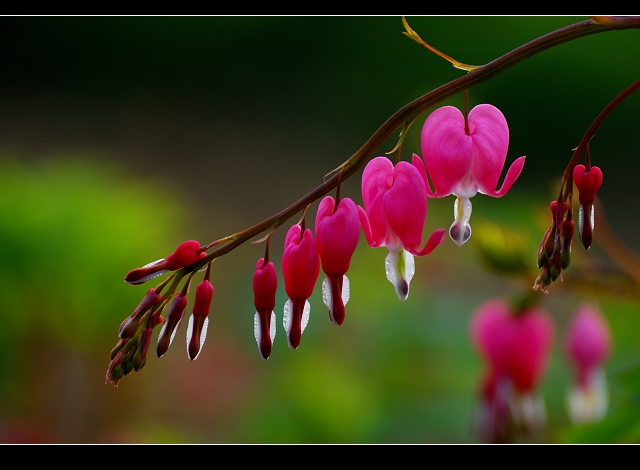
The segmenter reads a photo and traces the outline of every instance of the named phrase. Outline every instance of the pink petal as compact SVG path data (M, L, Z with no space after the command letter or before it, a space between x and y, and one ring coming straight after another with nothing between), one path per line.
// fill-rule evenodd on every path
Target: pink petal
M427 197L424 181L417 168L407 162L401 161L396 165L395 170L393 187L386 192L383 197L384 211L389 227L400 239L405 248L410 249L420 247L427 208Z
M465 123L463 114L456 108L452 106L445 106L437 109L429 115L424 124L421 135L421 145L424 161L427 171L435 189L434 197L443 197L453 193L458 185L469 177L473 162L472 138L465 133Z

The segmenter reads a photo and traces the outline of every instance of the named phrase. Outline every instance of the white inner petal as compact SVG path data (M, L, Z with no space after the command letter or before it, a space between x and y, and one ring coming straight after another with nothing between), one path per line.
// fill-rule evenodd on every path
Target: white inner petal
M272 310L270 321L270 333L271 343L273 344L276 334L276 316L274 312Z
M197 355L191 360L196 360L202 350L202 348L206 339L207 330L208 328L209 318L207 317L204 321L200 335L200 348ZM194 316L192 314L189 319L186 336L186 341L187 353L189 356L189 346L193 333Z
M342 297L343 305L346 305L349 300L350 296L350 284L349 280L345 274L343 277L342 293Z
M385 271L387 279L393 284L397 295L400 300L403 301L408 297L409 284L415 273L415 263L414 256L405 250L404 249L390 251L385 260ZM406 284L406 293L401 290L403 284ZM400 262L400 256L402 256L402 262Z
M141 284L147 281L162 275L168 271L166 270L161 270L156 272L155 272L148 275L138 280L134 281L127 281L128 284L134 285Z
M322 299L324 304L331 310L332 306L332 298L331 285L330 281L328 277L325 277L322 283Z
M308 323L310 315L310 303L307 301L305 301L302 318L301 325L301 334L305 329Z
M161 259L154 261L143 266L143 268L145 268L153 266L158 264L163 261L164 261L164 259Z
M287 299L287 300L284 306L283 313L283 325L288 338L290 332L291 326L291 319L292 303L290 299Z

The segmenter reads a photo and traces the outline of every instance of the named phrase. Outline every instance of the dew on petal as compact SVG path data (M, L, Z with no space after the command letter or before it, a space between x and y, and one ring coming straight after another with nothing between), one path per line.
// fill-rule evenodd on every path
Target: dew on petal
M270 327L270 334L271 342L273 343L275 339L276 333L276 316L274 312L271 312Z
M292 302L288 298L284 306L283 313L283 326L288 337L290 332L292 321Z
M257 311L254 316L254 335L257 342L259 349L260 347L260 342L262 334L261 327L260 317ZM276 317L274 312L271 312L270 323L270 335L271 343L273 344L275 338L276 332Z
M254 316L254 336L258 344L258 346L260 346L261 330L261 326L260 317L257 311Z
M165 270L161 270L156 272L154 272L137 280L133 281L124 281L131 285L135 285L144 283L147 281L160 276L166 273L167 272L166 268ZM148 265L144 267L151 266L149 265ZM151 263L154 264L156 263Z
M584 222L584 209L582 205L579 206L578 217L578 228L580 237L582 237L583 228Z
M206 317L203 323L202 328L200 334L200 348L198 352L195 357L191 358L191 360L196 360L202 350L202 348L206 339L207 331L208 327L209 319L210 318ZM189 357L189 346L193 334L194 324L194 315L190 315L189 322L188 321L186 341L187 345L187 353Z
M163 259L160 259L147 264L142 267L143 268L145 268L153 266L158 264L163 261L164 261L164 257Z
M187 343L187 348L193 334L194 315L191 315L188 322L186 335Z
M332 308L332 299L331 286L330 281L328 277L325 277L322 283L322 299L324 304L330 309Z
M305 301L301 323L301 333L303 333L308 323L310 315L310 303L307 301Z
M343 305L346 305L349 300L350 296L350 284L349 280L345 274L343 277L342 293L342 297Z
M415 273L415 263L414 256L410 253L404 250L394 250L389 252L385 260L385 270L387 279L393 284L399 299L403 302L408 297L409 289L409 284Z
M331 283L328 277L325 278L322 283L322 296L323 302L327 308L332 309L332 300ZM346 275L343 275L342 291L341 296L343 305L346 305L349 300L350 296L350 284L349 280Z

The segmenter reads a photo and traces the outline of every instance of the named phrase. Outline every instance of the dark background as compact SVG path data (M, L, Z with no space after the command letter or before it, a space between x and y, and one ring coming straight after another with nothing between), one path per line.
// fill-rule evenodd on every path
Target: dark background
M536 273L523 284L486 270L471 242L459 249L448 239L433 255L417 261L415 286L408 301L400 305L383 275L384 249L370 250L362 240L353 262L352 297L346 323L337 330L326 320L321 331L311 323L299 351L290 351L280 329L272 358L265 364L258 356L252 334L253 311L250 278L264 245L246 245L213 263L215 301L209 336L201 357L193 364L185 357L182 330L165 360L151 357L142 372L124 378L118 389L102 382L119 323L135 306L147 288L125 286L121 279L128 270L164 256L186 238L209 242L249 227L286 207L322 182L322 177L346 160L400 107L463 73L405 36L400 16L128 16L0 16L0 155L3 159L3 283L7 327L0 342L6 360L0 366L0 428L6 441L91 442L476 442L470 426L481 365L468 340L467 324L474 307L490 296L507 296L533 284ZM510 193L501 200L476 195L471 226L485 219L532 232L527 246L532 264L560 178L574 148L598 113L623 89L639 78L640 30L598 33L542 52L469 91L469 104L492 103L505 114L511 131L507 164L526 154L525 168ZM410 26L428 43L461 62L480 65L546 33L587 18L566 16L407 16ZM626 244L638 253L637 159L640 140L637 92L611 113L591 143L592 161L604 171L604 182L599 194L611 226ZM556 348L547 383L551 432L536 439L552 441L568 426L562 396L570 375ZM555 283L546 305L558 322L558 338L571 310L590 290L577 293ZM452 197L431 201L425 231L451 224ZM621 331L636 326L634 299L610 308ZM419 152L419 131L427 113L414 124L405 141L403 159ZM359 172L343 185L343 194L361 204ZM314 308L318 328L325 313L316 288ZM617 351L620 368L637 352L621 348ZM278 260L285 231L274 236L273 255ZM441 103L462 107L462 94ZM381 155L395 146L395 135L377 153Z

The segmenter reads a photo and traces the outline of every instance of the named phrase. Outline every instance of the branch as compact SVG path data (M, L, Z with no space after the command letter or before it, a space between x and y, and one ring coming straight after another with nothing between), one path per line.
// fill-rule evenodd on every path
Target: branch
M343 181L352 176L395 131L406 124L411 122L434 105L462 91L486 81L527 58L559 45L585 36L617 29L640 29L640 18L632 21L606 26L592 19L582 21L562 28L533 40L474 70L437 88L409 103L397 111L346 161L339 167L340 171L284 210L245 230L228 237L231 241L213 251L193 265L184 268L187 272L200 268L210 261L231 251L248 240L271 228L277 228L298 212L329 192L338 185L338 181Z

